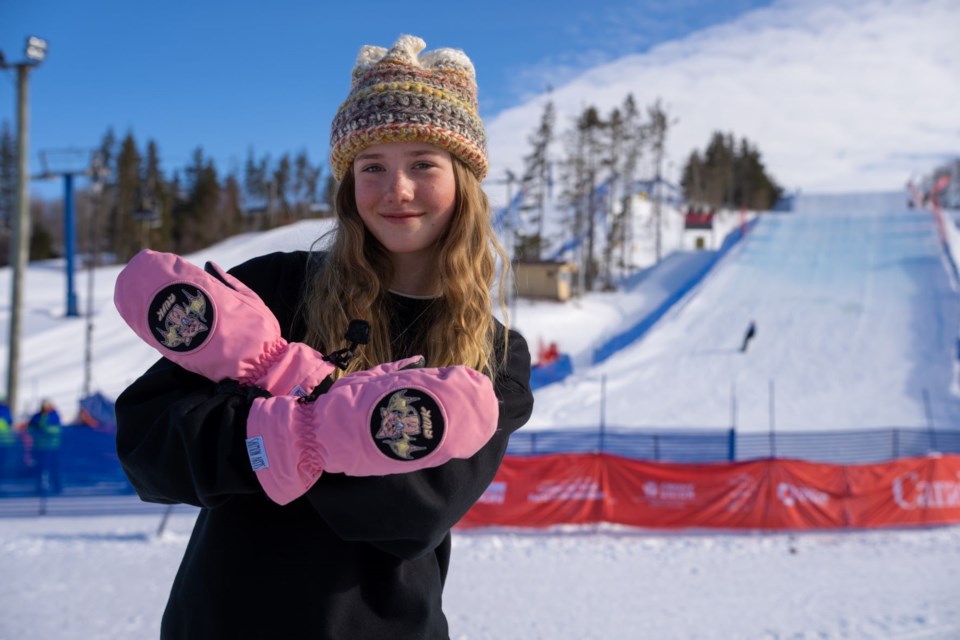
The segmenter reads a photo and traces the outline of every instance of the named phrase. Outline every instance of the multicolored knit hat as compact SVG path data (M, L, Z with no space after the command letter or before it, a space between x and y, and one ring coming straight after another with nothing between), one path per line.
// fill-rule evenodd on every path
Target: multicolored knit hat
M463 51L443 48L417 56L427 46L423 40L414 36L405 35L400 37L389 51L381 47L363 46L353 70L350 93L339 109L332 123L330 162L335 179L341 180L358 153L372 145L390 142L425 142L444 149L462 160L481 181L487 174L486 134L478 113L477 88L474 66Z

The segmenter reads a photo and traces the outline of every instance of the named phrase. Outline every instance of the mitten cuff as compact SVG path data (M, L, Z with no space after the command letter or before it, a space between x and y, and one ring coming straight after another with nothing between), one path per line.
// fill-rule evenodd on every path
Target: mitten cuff
M258 361L256 366L241 379L241 383L262 387L274 395L306 396L325 378L335 371L335 366L323 359L323 355L303 343L288 343L279 337L275 342L267 347L262 358Z
M285 505L306 493L323 473L322 454L316 427L312 422L312 403L300 404L297 398L288 395L254 400L247 422L247 449L251 464L258 481L269 498L277 504Z

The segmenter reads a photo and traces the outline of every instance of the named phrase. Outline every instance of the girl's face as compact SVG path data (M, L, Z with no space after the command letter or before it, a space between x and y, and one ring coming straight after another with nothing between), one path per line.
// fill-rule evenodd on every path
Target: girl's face
M400 142L374 145L361 152L353 162L356 206L364 225L394 257L404 261L433 255L433 246L449 224L455 208L456 188L452 158L449 152L429 144L416 142Z

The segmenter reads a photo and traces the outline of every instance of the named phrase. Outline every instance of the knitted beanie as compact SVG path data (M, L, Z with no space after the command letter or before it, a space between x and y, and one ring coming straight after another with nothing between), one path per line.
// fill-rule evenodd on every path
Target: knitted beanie
M350 92L332 122L330 163L335 179L341 180L358 153L370 146L390 142L425 142L444 149L462 160L481 181L487 173L486 135L478 113L477 90L474 66L463 51L443 48L417 56L426 46L423 40L414 36L405 35L400 37L389 51L381 47L365 46L360 50L353 72Z

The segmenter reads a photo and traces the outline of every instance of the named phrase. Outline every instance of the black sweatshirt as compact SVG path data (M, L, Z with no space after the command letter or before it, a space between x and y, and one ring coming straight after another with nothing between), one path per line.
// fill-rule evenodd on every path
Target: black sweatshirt
M233 386L213 383L162 358L117 399L117 449L123 468L140 497L148 502L189 504L202 507L162 617L162 638L247 638L376 639L437 639L450 636L440 602L451 550L450 528L469 510L494 477L506 449L509 435L528 420L534 401L529 387L530 357L526 342L517 332L509 332L508 363L494 384L500 403L498 430L482 450L468 460L452 460L439 467L407 474L378 477L352 477L324 473L306 495L281 508L266 497L255 478L245 448L246 419L252 400ZM277 316L285 338L294 342L304 336L303 320L297 313L306 277L308 253L274 253L245 263L230 271L253 289ZM427 300L392 295L394 336L429 312ZM398 352L397 359L414 354Z

